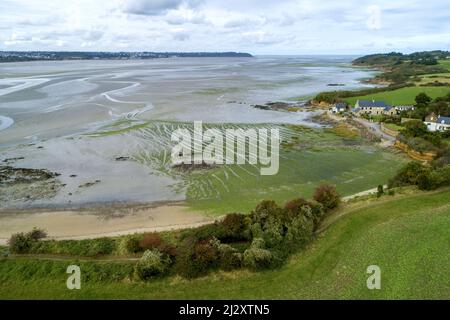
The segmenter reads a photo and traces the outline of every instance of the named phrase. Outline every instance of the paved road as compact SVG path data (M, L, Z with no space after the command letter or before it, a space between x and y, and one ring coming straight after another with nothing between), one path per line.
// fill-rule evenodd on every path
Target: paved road
M352 119L366 127L377 136L389 142L389 145L393 145L395 143L396 139L396 138L385 133L381 131L381 129L380 124L375 122L371 122L361 118L356 118L356 117Z

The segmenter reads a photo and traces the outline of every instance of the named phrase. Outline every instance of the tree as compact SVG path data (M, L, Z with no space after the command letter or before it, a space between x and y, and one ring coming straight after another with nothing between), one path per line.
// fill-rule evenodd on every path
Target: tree
M431 111L437 114L437 115L446 116L450 115L450 109L448 105L445 101L439 101L435 103L434 102L431 106L430 104L430 111Z
M415 97L416 104L421 105L426 105L431 102L432 99L425 93L423 92L419 94Z
M426 125L420 120L412 120L405 123L405 129L402 130L402 134L407 137L422 137L428 134L428 131Z
M336 189L336 187L328 184L323 184L316 188L314 196L314 200L322 204L325 210L329 210L335 208L340 204L341 200L341 198L339 194Z
M379 185L377 189L377 197L381 197L384 193L384 189L383 185Z

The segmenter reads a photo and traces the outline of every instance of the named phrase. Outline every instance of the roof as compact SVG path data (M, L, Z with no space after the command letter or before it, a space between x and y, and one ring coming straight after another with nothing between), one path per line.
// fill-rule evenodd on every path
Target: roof
M450 125L450 117L443 117L439 116L437 119L437 123L441 124L445 124Z
M386 106L384 109L385 111L389 111L395 107L390 106Z
M335 107L340 108L345 108L348 106L346 105L348 104L344 103L340 102L342 103L337 103L336 102Z
M382 101L378 101L372 100L371 101L367 100L359 100L358 103L360 108L377 107L383 108L387 107L386 103Z
M352 112L356 113L360 111L362 109L360 108L355 108L351 110L353 111Z

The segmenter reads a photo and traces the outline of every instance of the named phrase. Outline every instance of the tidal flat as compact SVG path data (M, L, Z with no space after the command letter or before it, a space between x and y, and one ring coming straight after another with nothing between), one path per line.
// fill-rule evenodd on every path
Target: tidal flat
M99 204L144 204L179 201L192 210L218 215L232 211L248 211L259 201L269 198L281 202L296 196L310 196L315 185L324 181L335 183L344 195L359 192L383 183L404 162L401 156L360 140L340 137L327 130L326 126L313 120L317 113L295 107L295 113L284 110L264 110L254 106L275 102L292 103L292 97L307 96L325 90L331 83L339 83L348 90L368 86L360 81L373 76L373 71L350 67L350 56L306 57L266 57L251 58L191 58L138 61L78 61L10 63L0 65L0 166L44 170L58 174L47 181L0 183L0 210L17 210L85 208ZM279 128L282 136L279 174L268 177L259 176L259 166L245 165L221 166L206 170L175 171L170 163L171 133L179 127L191 128L193 121L202 121L211 128Z

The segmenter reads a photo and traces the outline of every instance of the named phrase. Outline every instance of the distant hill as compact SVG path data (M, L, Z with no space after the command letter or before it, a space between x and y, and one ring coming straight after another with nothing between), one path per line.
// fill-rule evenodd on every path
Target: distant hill
M11 62L34 61L48 61L71 60L123 60L168 58L179 57L253 57L250 53L230 52L65 52L43 51L0 51L0 62Z
M417 52L410 54L405 54L394 52L389 53L385 54L376 54L368 55L355 59L353 62L354 65L365 66L378 66L378 67L399 65L405 63L424 65L437 65L439 60L450 59L450 52L448 51L434 50L436 51L429 51Z

